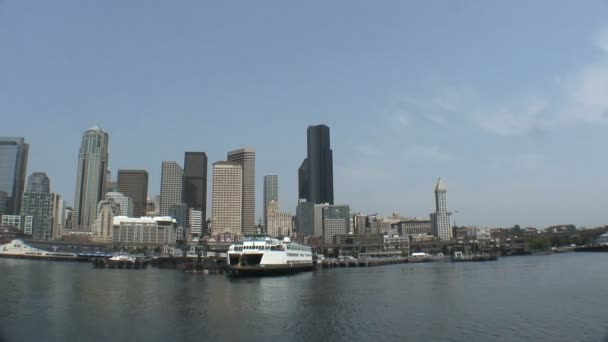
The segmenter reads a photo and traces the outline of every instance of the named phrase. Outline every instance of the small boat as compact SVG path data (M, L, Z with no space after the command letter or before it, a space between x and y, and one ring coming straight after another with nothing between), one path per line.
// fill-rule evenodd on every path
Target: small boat
M116 253L110 258L108 259L111 261L116 261L131 262L135 262L136 260L136 258L132 256L131 256L127 253Z
M408 262L428 262L432 261L432 259L431 255L423 252L415 252L408 258Z

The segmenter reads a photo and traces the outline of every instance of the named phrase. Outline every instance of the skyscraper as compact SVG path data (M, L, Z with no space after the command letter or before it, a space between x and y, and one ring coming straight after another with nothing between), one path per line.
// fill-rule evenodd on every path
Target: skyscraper
M105 186L104 189L104 197L107 192L117 191L118 189L118 185L116 181L112 181L111 172L109 169L106 172Z
M191 227L193 233L197 232L202 233L205 225L207 213L207 164L208 160L205 152L185 152L184 163L184 171L182 195L182 202L186 204L188 208L200 211L202 216L200 222L200 227ZM199 220L194 220L195 224L198 224Z
M146 215L146 209L148 193L148 172L144 170L134 170L118 169L117 181L119 190L126 196L133 200L133 217L141 217Z
M452 233L450 215L447 206L447 187L441 178L439 178L436 184L435 193L436 211L430 215L431 219L431 223L432 233L440 239L445 241L452 239Z
M29 146L22 137L0 137L0 214L19 214L24 189L28 155L29 150Z
M60 239L63 234L66 219L65 210L66 205L64 201L59 194L52 194L52 209L53 221L51 239Z
M160 211L159 209L160 216L168 216L171 206L181 203L182 199L183 170L177 162L171 161L162 162L161 178L160 201Z
M212 214L212 234L231 233L240 235L243 233L242 226L243 174L242 165L235 162L221 161L213 164Z
M267 229L268 225L267 217L268 209L268 204L272 201L277 202L278 207L278 175L264 175L264 190L263 195L264 207L263 211L264 225Z
M97 214L97 205L103 198L107 173L108 159L109 158L108 149L109 136L97 125L95 125L84 132L78 158L77 177L74 200L73 217L73 229L84 231L91 231L92 225L95 221Z
M333 179L333 158L332 151L330 147L330 131L328 126L324 125L318 125L316 126L309 126L307 130L307 156L302 163L298 171L299 181L299 198L316 204L325 203L334 204Z
M50 182L48 176L43 172L34 172L28 178L26 190L22 198L21 215L33 217L32 230L33 238L37 240L48 240L54 237L54 230L61 229L63 216L62 209L58 207L62 205L61 197L57 194L50 193Z
M105 200L112 199L115 204L116 204L118 208L115 215L120 216L133 217L133 200L129 197L125 196L122 192L112 191L105 194Z
M50 193L50 181L48 176L43 172L33 172L28 178L26 188L26 192L39 193Z
M242 166L242 234L253 234L256 232L255 221L255 157L256 153L254 148L244 148L228 152L228 161L237 163Z

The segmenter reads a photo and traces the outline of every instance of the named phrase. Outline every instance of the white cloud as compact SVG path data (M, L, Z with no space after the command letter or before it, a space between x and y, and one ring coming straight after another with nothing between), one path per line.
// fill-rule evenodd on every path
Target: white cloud
M608 122L608 53L604 60L588 65L580 69L578 73L564 82L564 90L566 95L567 103L565 110L561 118L564 123L582 122L587 123L595 123Z
M407 160L416 161L446 161L451 160L451 156L447 153L442 150L439 146L435 145L417 145L407 148L403 153L403 158Z
M596 47L603 53L600 58L590 63L583 65L572 74L559 80L558 85L563 93L565 103L559 119L559 123L564 125L582 123L608 123L608 26L598 33L596 37Z
M529 95L507 102L494 101L488 102L486 94L467 85L447 86L440 86L430 94L415 95L411 93L401 99L401 103L411 116L415 115L433 124L440 126L458 119L468 121L483 131L500 136L517 136L541 132L555 127L582 124L608 123L608 25L595 36L595 46L603 53L597 60L581 65L570 74L557 75L554 79L557 86L551 94Z

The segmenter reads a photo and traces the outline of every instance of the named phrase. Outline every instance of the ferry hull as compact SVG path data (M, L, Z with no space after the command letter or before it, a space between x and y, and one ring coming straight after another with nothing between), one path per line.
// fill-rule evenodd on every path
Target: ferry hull
M34 260L57 261L66 261L83 262L87 262L91 259L82 257L74 256L67 256L45 255L36 255L16 254L0 253L0 258L23 259Z
M230 276L264 276L281 275L292 274L301 272L312 271L314 267L312 264L301 264L299 265L263 265L247 266L235 265L231 266Z

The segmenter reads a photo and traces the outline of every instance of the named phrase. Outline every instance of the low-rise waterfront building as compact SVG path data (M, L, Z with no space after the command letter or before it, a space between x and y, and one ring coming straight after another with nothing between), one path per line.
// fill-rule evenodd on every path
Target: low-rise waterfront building
M22 231L17 228L10 226L6 226L0 225L0 244L10 243L9 242L15 239L26 239L32 237L28 235L25 235L23 231Z
M567 224L565 225L556 225L545 228L545 232L548 233L572 233L576 231L576 226L572 224Z
M333 245L324 245L323 251L324 255L332 255L336 256L343 255L350 255L356 257L361 253L381 252L384 248L384 236L381 234L339 234L333 236Z
M30 215L2 215L0 222L1 226L7 226L17 228L25 234L31 236L33 232L34 216Z
M433 241L437 240L437 237L433 235L425 234L416 234L414 235L410 235L409 237L412 243L413 242L426 242Z
M417 234L431 234L432 230L431 225L431 220L428 219L416 218L401 221L392 224L392 227L397 230L397 233L402 236Z
M383 244L384 242L383 248L385 251L390 250L397 250L402 251L404 255L409 255L409 236L389 235L383 235Z
M113 222L113 229L112 242L128 245L175 245L177 237L177 224L176 220L169 216L153 217L131 218L120 216L115 216Z
M540 232L537 228L529 227L525 227L523 231L523 236L526 237L530 237L537 236Z

